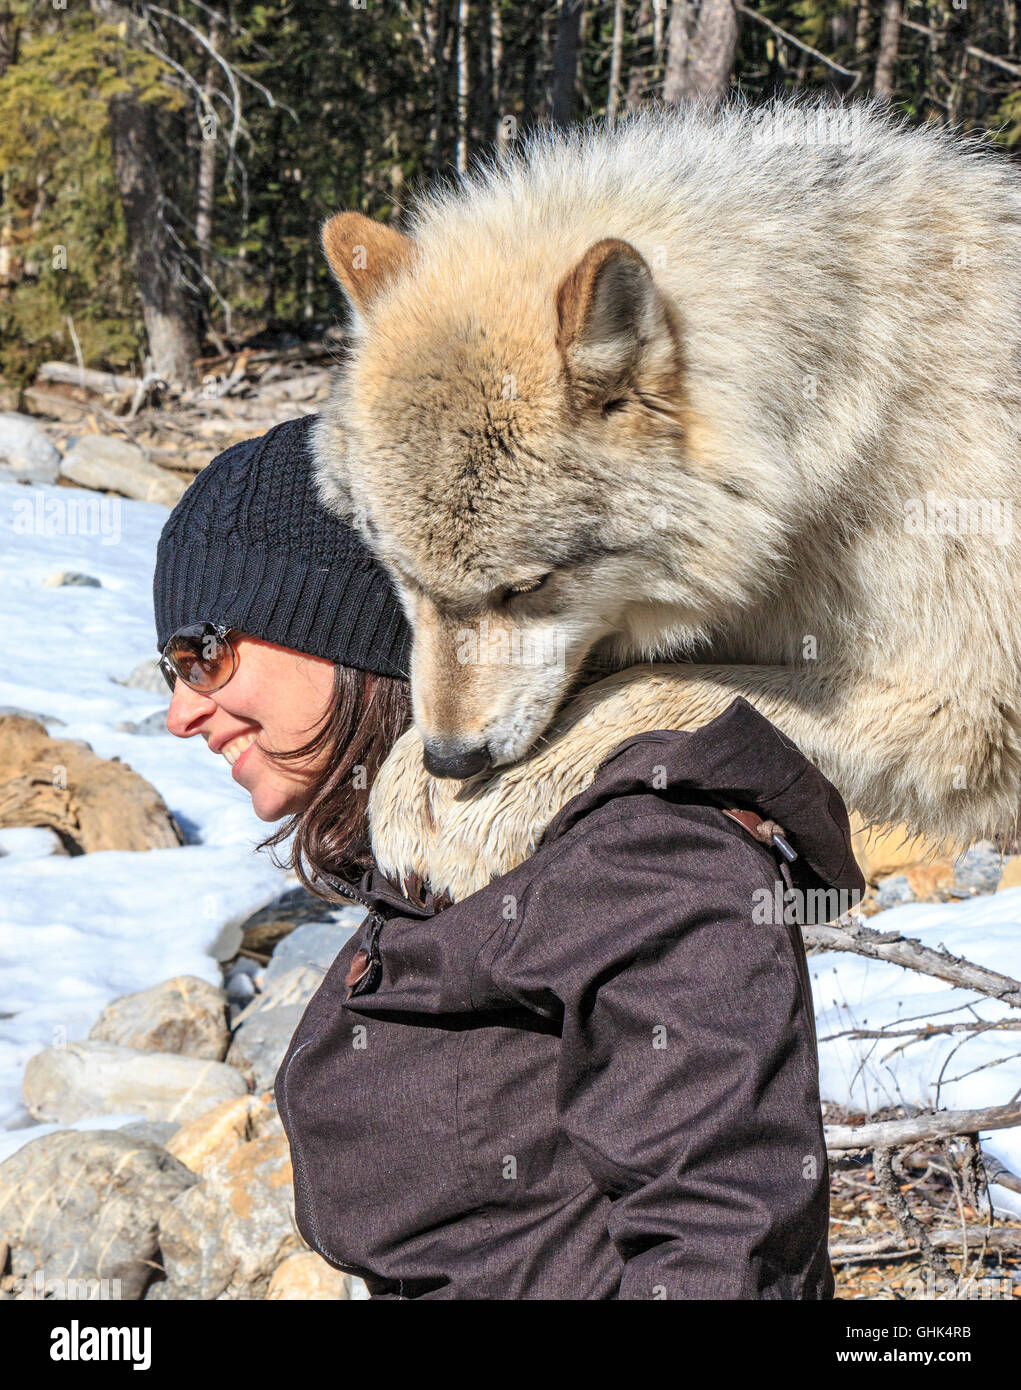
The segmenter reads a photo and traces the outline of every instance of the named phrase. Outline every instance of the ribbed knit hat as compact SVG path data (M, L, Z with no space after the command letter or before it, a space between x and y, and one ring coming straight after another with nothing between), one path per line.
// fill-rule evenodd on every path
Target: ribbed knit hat
M317 494L308 434L318 416L309 416L279 424L257 439L236 444L218 455L202 470L174 508L160 535L154 579L154 604L159 650L180 626L202 620L215 620L269 642L367 671L407 678L412 636L387 573L355 532L326 511Z

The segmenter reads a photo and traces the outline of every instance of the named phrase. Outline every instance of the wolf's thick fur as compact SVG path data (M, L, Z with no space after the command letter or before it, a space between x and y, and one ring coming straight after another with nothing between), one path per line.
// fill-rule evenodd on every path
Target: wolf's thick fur
M519 152L419 201L409 238L355 214L339 214L323 227L326 254L355 311L352 347L314 437L324 498L359 527L395 576L416 636L412 672L416 725L437 769L461 775L478 751L503 777L546 731L587 653L618 667L661 657L693 662L629 687L630 727L694 727L742 694L794 740L865 817L961 840L1015 825L1021 793L1021 546L1010 527L1021 500L1021 184L1002 157L929 128L908 129L870 104L843 108L843 143L791 139L820 109L806 104L755 111L734 103L721 111L651 109L608 129L537 134ZM517 636L564 661L481 660L468 641L486 619L489 647Z

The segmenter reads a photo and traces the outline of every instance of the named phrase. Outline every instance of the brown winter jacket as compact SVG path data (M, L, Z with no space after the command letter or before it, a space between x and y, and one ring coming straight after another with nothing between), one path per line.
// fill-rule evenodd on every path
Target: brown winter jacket
M430 894L414 903L373 869L359 887L372 912L338 956L299 1024L276 1078L276 1096L292 1150L297 1223L306 1240L333 1266L362 1276L374 1297L456 1299L830 1299L834 1286L827 1250L828 1188L811 994L800 930L782 910L786 858L720 809L740 807L778 824L796 857L788 867L799 915L820 889L862 892L845 807L835 789L775 726L741 697L697 732L655 731L628 738L603 762L590 786L561 808L529 860L441 912Z

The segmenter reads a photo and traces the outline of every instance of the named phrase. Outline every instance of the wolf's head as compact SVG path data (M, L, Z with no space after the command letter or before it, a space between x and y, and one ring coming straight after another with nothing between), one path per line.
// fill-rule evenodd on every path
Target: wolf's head
M484 239L439 250L356 213L341 213L323 225L323 250L352 308L351 348L314 439L322 494L329 505L359 528L394 578L413 629L413 708L430 773L459 778L521 758L542 734L589 653L597 646L615 665L702 637L726 593L711 521L721 502L720 482L685 463L700 425L687 404L681 322L642 255L626 241L610 238L572 248L551 235L532 247Z

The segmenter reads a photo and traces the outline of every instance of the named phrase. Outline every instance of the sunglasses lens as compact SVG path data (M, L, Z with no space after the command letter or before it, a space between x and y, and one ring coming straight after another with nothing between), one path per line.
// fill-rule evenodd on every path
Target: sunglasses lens
M178 676L193 689L200 691L215 690L227 682L233 673L234 661L232 649L227 641L221 638L212 623L199 623L183 627L171 637L165 650L166 658Z

